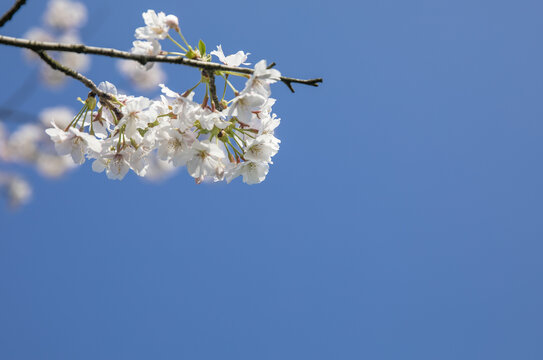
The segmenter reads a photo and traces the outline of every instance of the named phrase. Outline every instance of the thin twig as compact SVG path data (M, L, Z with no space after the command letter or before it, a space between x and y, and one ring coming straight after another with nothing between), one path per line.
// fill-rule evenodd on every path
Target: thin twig
M143 65L149 62L157 62L179 64L211 71L229 71L247 74L252 74L255 70L248 68L229 66L221 64L190 59L182 56L144 55L135 54L110 48L103 48L90 46L86 46L82 44L65 44L50 42L40 42L0 35L0 44L8 45L30 49L35 51L46 50L67 52L91 54L126 59L137 61ZM305 85L316 86L324 80L322 78L308 79L299 79L281 76L280 80L285 83L293 92L292 83L304 84Z
M34 50L40 58L52 68L61 72L81 82L93 92L101 98L111 99L110 95L98 89L94 82L76 71L65 66L61 64L49 56L45 51L41 50Z
M118 120L123 116L116 107L111 103L114 99L111 95L101 90L96 86L94 82L83 75L74 70L67 67L61 64L49 56L45 51L41 50L34 50L43 61L47 63L50 67L63 73L83 83L87 87L91 90L92 94L88 96L97 95L100 100L100 102L114 113Z
M0 27L4 26L4 24L8 22L13 16L26 2L26 0L16 0L14 4L0 19Z

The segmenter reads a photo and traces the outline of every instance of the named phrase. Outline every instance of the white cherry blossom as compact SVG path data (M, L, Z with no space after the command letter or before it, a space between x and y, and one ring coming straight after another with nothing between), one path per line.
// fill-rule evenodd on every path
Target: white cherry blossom
M255 92L267 98L271 95L270 84L274 83L280 80L281 75L279 71L275 69L267 69L267 64L265 60L260 60L255 66L253 73L247 82L245 87L242 92Z
M232 104L227 110L228 116L236 116L241 123L245 124L249 124L253 115L253 111L258 111L261 106L265 103L265 97L259 94L255 93L242 93L234 99Z
M60 130L53 122L53 127L46 129L46 133L51 137L51 139L55 144L55 148L60 156L70 154L73 160L76 164L83 164L85 161L85 154L90 150L99 153L101 150L101 143L93 136L80 131L74 127L70 127L68 131Z
M222 45L218 45L216 50L210 52L211 55L217 56L222 63L226 65L231 66L250 65L250 63L246 63L247 58L250 53L244 53L243 51L239 51L235 54L225 56L222 49Z
M196 139L195 135L191 132L182 132L177 129L172 128L168 128L159 132L158 137L158 142L157 151L158 157L162 160L170 161L175 166L185 166L189 156L187 152Z
M145 40L161 39L165 39L168 35L168 31L172 23L171 18L168 20L164 12L160 12L157 14L154 10L149 10L142 14L146 26L144 27L137 28L135 32L135 38Z
M235 178L241 175L243 178L243 182L249 184L256 184L262 182L265 178L269 171L269 165L265 162L261 162L247 161L237 165L226 177L228 184Z
M145 97L137 97L128 99L125 105L122 109L123 116L116 128L119 128L125 125L125 133L128 138L136 136L138 132L137 128L145 128L149 122L153 122L156 115L149 111L145 111L151 103L149 99Z
M223 179L224 175L225 166L224 162L226 158L224 152L218 145L207 140L199 142L197 139L186 153L188 160L186 166L190 175L200 181L201 181L206 177L212 177L214 181L219 181Z
M273 136L273 135L267 134L259 136L255 139L248 141L245 151L245 158L248 160L258 162L265 162L272 163L271 158L278 152L279 148L278 144L280 141Z

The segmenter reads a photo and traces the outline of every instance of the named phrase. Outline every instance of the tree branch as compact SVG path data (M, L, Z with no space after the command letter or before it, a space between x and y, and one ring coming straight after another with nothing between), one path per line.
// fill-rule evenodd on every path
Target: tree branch
M116 118L117 116L117 121L123 116L116 107L112 105L111 101L114 100L111 95L98 89L94 82L76 71L65 66L61 64L49 56L45 51L41 50L34 50L40 58L52 68L65 74L83 83L87 87L91 90L91 94L89 96L97 95L99 98L101 103L115 113Z
M52 68L65 74L81 82L93 92L101 98L111 99L111 96L104 92L98 89L94 82L76 71L65 66L61 64L49 56L45 51L41 50L34 50L40 58Z
M248 68L229 66L216 63L189 59L182 56L146 55L135 54L110 48L103 48L90 46L86 46L82 44L66 44L50 42L40 42L0 35L0 44L8 45L30 49L37 52L46 50L78 53L91 54L133 60L137 61L143 65L149 62L156 62L178 64L184 65L210 71L228 71L246 74L252 74L255 70ZM322 78L308 79L299 79L281 76L280 80L288 86L290 90L294 92L291 84L295 83L318 87L316 86L324 80Z
M209 87L211 98L212 103L214 106L218 111L222 111L223 110L223 106L218 99L217 93L216 92L215 77L213 72L204 70L204 75L209 78L208 79Z
M0 19L0 27L4 26L13 16L26 2L26 0L16 0L14 4Z

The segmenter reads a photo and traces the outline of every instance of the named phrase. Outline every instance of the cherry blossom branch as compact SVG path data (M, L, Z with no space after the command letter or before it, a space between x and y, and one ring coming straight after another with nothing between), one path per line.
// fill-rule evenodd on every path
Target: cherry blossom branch
M108 100L112 99L110 95L98 89L94 82L76 71L65 66L61 64L49 56L45 51L41 50L34 50L41 59L46 63L53 69L61 72L81 82L93 92L101 98Z
M118 50L117 49L88 46L81 44L66 44L51 42L41 42L0 35L0 44L13 46L30 49L34 51L42 51L46 50L88 54L133 60L137 61L143 65L149 62L158 62L184 65L210 71L228 71L246 74L252 74L254 69L230 66L212 62L208 62L190 59L182 56L148 55L140 55ZM293 92L292 84L294 83L318 87L316 86L324 80L322 78L308 79L300 79L281 76L280 80Z
M0 19L0 27L4 26L13 16L26 2L26 0L16 0L14 4Z

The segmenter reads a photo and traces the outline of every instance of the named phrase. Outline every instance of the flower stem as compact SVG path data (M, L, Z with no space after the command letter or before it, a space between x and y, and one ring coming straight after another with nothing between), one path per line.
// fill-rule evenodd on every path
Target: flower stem
M187 52L187 49L186 49L180 44L175 40L168 34L167 37L174 43L184 51Z

